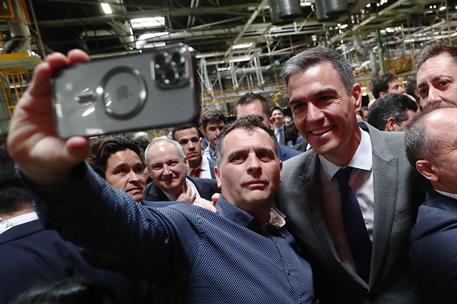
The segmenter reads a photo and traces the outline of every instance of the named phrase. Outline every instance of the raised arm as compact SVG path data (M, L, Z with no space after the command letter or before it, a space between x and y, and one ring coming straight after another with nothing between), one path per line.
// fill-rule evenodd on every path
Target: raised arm
M39 65L35 69L32 81L28 89L23 95L16 106L11 122L8 140L8 148L12 157L16 162L23 175L34 185L44 187L68 184L74 179L75 172L74 167L88 157L90 153L90 144L88 139L81 137L75 137L65 140L58 137L55 130L54 116L51 103L52 92L51 79L53 73L65 66L78 62L87 61L89 56L81 50L71 50L67 56L59 53L54 53L50 55Z

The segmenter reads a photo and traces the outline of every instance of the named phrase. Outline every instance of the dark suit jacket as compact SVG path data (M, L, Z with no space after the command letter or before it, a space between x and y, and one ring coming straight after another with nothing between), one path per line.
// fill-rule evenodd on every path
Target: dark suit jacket
M322 196L320 176L320 161L314 150L310 150L284 163L278 199L278 206L288 217L289 228L295 236L314 267L316 292L322 303L421 303L408 259L408 236L415 221L418 207L424 198L423 180L409 164L404 151L404 133L382 132L364 123L363 127L369 131L372 147L374 190L374 217L373 250L369 286L356 273L348 271L340 261L329 233L322 209Z
M195 185L201 197L207 200L211 200L211 196L215 193L220 193L220 189L218 188L215 180L211 179L197 178L188 176L187 178ZM163 191L152 182L148 184L144 198L145 201L169 201L168 197L167 197Z
M442 304L451 303L457 303L457 200L442 195L434 191L430 191L428 199L425 202L419 209L417 221L412 231L410 240L411 262L429 303L438 303Z
M113 292L122 303L149 303L150 295L146 285L141 285L139 280L132 280L123 275L92 267L82 258L80 249L71 243L63 240L55 230L44 229L40 221L36 220L13 227L0 235L0 303L6 303L27 289L36 284L57 280L73 276L82 276L104 286Z

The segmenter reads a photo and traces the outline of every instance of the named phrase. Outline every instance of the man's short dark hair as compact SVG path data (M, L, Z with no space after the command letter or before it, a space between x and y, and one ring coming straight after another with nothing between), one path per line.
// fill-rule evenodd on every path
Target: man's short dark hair
M304 51L292 57L286 62L282 72L282 76L287 85L291 76L304 71L313 66L323 62L330 62L338 74L346 90L347 94L352 94L352 91L355 80L350 64L337 52L327 47L316 47Z
M22 210L26 205L31 205L32 197L31 193L27 190L20 179L16 174L14 162L9 155L6 145L6 135L2 134L0 137L0 214L7 214Z
M251 92L249 92L245 94L237 101L237 106L240 106L250 104L255 102L258 101L261 103L262 107L262 112L268 117L270 117L270 107L268 101L265 97L260 94L255 93Z
M142 163L144 164L143 151L135 140L122 136L111 136L107 137L103 137L95 140L92 145L92 154L88 161L94 169L101 177L105 178L105 175L107 167L107 163L110 156L120 151L130 150L136 153L139 157Z
M373 96L377 99L380 97L380 93L383 92L386 94L388 93L389 85L389 83L393 81L398 79L398 78L395 74L391 73L386 73L372 80L372 92Z
M276 106L271 109L269 117L271 117L274 111L277 110L279 110L284 116L284 112L283 109L277 106Z
M208 123L213 122L219 122L221 121L225 123L226 122L226 118L223 112L219 110L215 109L205 110L201 115L200 122L200 124L203 130L205 130Z
M450 55L453 59L456 64L457 64L457 46L447 45L440 43L436 43L429 45L422 49L416 59L416 72L421 67L424 62L431 58L439 55L443 53L446 53Z
M367 122L373 126L380 130L384 130L389 118L393 117L398 125L399 124L408 119L407 109L416 112L418 108L416 102L406 95L400 94L389 93L375 100L368 110L368 115Z
M251 130L258 128L264 130L271 138L274 144L274 149L277 156L278 154L278 144L275 136L273 131L263 123L262 119L261 119L256 115L251 114L244 117L239 118L234 122L225 126L218 139L216 145L216 163L221 166L222 157L221 152L223 148L223 142L226 135L236 129L240 129Z
M186 124L180 125L176 127L172 130L172 139L176 141L175 134L177 131L189 129L194 128L196 129L199 136L200 137L202 137L200 133L200 131L197 124L193 123L188 123L190 124Z

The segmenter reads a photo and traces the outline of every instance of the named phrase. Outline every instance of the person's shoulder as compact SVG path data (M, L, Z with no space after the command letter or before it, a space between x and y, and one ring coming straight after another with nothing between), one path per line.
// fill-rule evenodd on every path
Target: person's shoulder
M216 186L217 188L217 184L216 180L212 179L205 178L201 178L189 176L186 178L188 178L196 185L203 185Z
M302 152L293 149L284 145L280 144L278 146L279 158L283 161L287 160L294 157L295 156L300 154Z

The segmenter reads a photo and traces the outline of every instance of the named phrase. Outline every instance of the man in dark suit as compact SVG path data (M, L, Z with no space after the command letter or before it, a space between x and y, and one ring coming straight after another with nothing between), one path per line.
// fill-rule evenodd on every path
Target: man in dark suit
M445 109L437 109L427 113L417 119L406 133L405 139L408 158L412 164L430 183L433 188L429 191L426 201L420 206L416 224L411 232L411 262L429 303L457 303L457 181L457 108L449 108Z
M360 89L354 86L355 81L350 65L336 52L328 48L318 47L303 52L291 58L285 65L284 72L291 107L297 128L313 149L285 162L283 170L278 202L280 208L288 217L291 229L297 238L302 248L314 262L316 291L321 303L420 303L420 298L408 261L408 235L414 223L418 206L423 196L419 176L408 163L404 152L403 133L391 133L381 132L367 124L357 125L356 113L360 107Z
M238 100L236 110L236 115L237 119L249 115L256 115L261 118L264 124L268 127L270 127L270 110L268 102L266 98L260 94L251 93L247 93ZM301 153L282 144L279 144L279 157L281 161L284 161L295 156Z
M184 151L178 142L165 138L156 138L151 141L145 152L145 159L148 171L152 181L147 187L145 198L146 201L182 201L190 203L196 198L203 198L207 200L211 200L211 196L215 193L220 191L217 186L216 181L211 179L205 179L186 176L186 167Z

